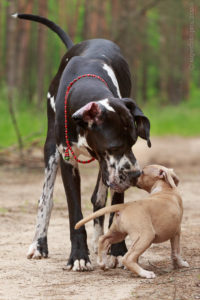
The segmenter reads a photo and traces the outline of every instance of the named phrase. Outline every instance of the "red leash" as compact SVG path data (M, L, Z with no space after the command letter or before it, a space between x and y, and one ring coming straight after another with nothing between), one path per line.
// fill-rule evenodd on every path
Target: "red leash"
M87 77L89 78L90 77L95 78L101 81L107 86L107 84L104 79L103 79L99 76L92 74L85 74L76 78L71 82L70 83L67 88L65 96L64 112L65 116L65 134L66 144L67 146L65 152L64 158L65 160L69 160L70 159L69 150L70 150L73 157L78 163L80 163L84 164L89 163L95 160L95 158L94 157L89 160L85 161L79 160L72 149L72 148L70 145L68 135L68 131L67 114L67 100L69 92L74 83L78 81L79 79Z

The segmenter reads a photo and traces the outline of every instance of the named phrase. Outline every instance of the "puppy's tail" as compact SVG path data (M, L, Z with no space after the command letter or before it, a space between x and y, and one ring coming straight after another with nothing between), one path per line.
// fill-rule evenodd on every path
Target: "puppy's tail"
M69 36L65 33L63 29L61 29L58 25L51 21L43 17L35 15L29 14L20 14L16 13L11 15L13 16L11 17L17 18L29 20L41 23L47 26L48 27L58 35L66 46L68 50L69 49L72 48L73 44L73 43Z
M86 223L93 219L94 219L108 213L112 213L118 211L120 211L123 207L124 209L124 204L118 204L110 206L100 209L92 214L84 218L77 223L76 222L75 229L78 229Z

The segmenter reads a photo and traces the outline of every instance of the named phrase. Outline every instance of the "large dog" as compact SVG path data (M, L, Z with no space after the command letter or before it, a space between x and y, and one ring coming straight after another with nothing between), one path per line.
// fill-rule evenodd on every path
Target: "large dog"
M84 226L76 231L73 226L82 218L80 187L80 177L78 167L78 155L84 154L99 161L99 173L96 186L92 198L94 211L105 206L108 186L112 191L112 204L123 203L125 190L130 186L135 184L137 178L140 174L140 169L132 151L132 146L136 143L138 136L147 140L148 146L150 146L149 134L150 128L150 122L133 100L129 99L131 88L130 74L128 66L120 51L119 47L112 42L104 39L97 39L85 41L75 45L63 30L52 22L42 17L26 14L14 14L13 17L36 21L44 24L57 33L69 50L63 57L58 71L51 83L47 96L48 130L44 149L45 167L45 179L42 194L39 201L36 230L34 238L28 252L28 258L39 258L48 256L47 236L48 225L53 204L52 198L57 169L60 160L62 177L68 204L70 224L71 253L66 267L75 271L92 269L88 252L86 232ZM95 220L94 245L98 240L99 236L103 233L103 216ZM124 241L111 247L111 255L118 256L123 255L127 250Z

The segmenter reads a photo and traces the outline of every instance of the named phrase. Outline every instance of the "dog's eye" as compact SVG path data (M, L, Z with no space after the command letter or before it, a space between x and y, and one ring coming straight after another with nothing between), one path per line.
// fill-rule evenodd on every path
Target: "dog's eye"
M120 148L118 147L111 147L113 148L109 148L108 152L110 153L108 154L113 154L118 152Z

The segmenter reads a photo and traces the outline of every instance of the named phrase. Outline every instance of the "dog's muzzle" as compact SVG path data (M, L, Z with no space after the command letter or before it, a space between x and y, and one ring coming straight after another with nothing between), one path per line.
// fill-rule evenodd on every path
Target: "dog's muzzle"
M140 170L132 172L131 172L124 174L123 179L125 180L122 180L118 181L117 179L109 183L108 181L107 184L110 188L119 193L121 193L123 192L131 186L135 186L137 184L137 180L140 175L141 175L141 171ZM120 176L118 177L122 179L122 176Z
M137 183L137 181L141 174L141 172L139 169L138 171L132 172L129 174L129 179L132 186L135 186Z

